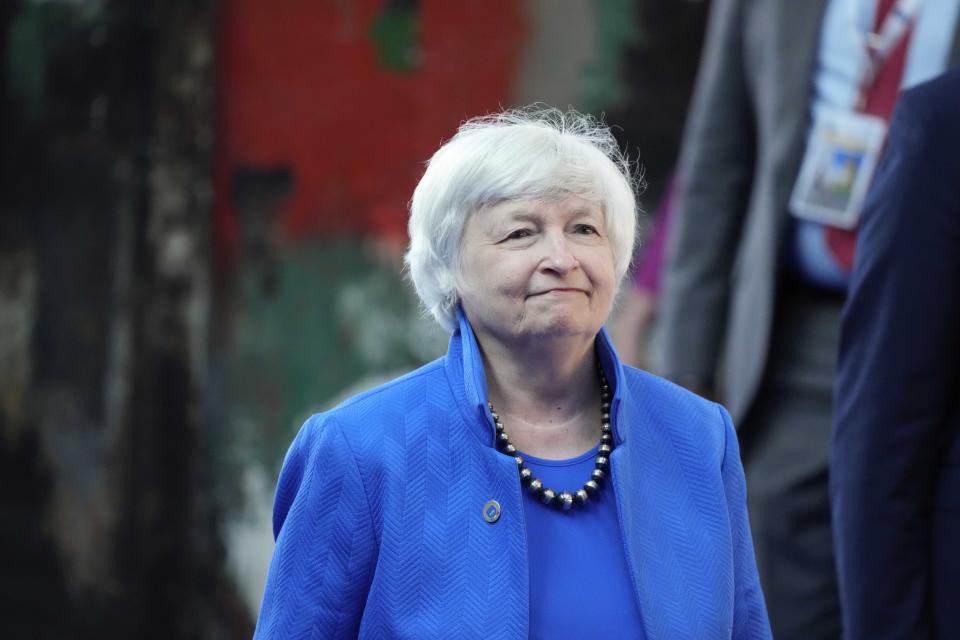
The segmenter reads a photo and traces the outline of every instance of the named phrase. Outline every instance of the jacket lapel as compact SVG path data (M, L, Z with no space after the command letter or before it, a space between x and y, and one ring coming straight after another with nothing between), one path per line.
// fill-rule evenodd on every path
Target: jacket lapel
M765 39L766 45L759 54L771 62L758 61L765 71L765 82L757 88L759 101L768 100L775 102L760 110L771 115L774 122L768 132L774 139L770 146L775 166L783 167L775 175L773 202L786 204L801 164L811 115L810 107L814 88L814 75L819 49L821 27L827 0L806 0L802 2L767 2L756 5L768 13L767 20L757 20L752 29L769 28L769 37ZM782 237L789 220L789 215L777 216L777 237Z
M695 496L712 501L709 485L696 470L703 467L707 448L674 436L689 431L690 415L670 415L636 393L626 401L620 419L629 435L623 446L614 450L611 459L622 531L647 638L708 638L729 636L732 625L733 586L729 566L729 551L717 542L724 537L710 530Z

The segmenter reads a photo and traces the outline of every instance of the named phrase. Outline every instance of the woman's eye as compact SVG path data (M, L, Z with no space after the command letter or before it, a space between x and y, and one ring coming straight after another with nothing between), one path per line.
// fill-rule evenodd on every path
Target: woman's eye
M518 229L508 234L507 239L522 239L528 237L532 234L530 230L526 229Z
M598 234L597 230L594 226L586 224L580 224L575 227L576 232L582 234Z

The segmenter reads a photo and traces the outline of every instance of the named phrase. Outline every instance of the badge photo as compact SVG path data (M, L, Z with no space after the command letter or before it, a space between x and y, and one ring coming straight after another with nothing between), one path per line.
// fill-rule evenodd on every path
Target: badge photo
M817 118L790 202L791 213L796 217L831 226L852 230L857 224L865 195L876 166L886 133L886 125L882 119L867 114L838 110L824 110Z

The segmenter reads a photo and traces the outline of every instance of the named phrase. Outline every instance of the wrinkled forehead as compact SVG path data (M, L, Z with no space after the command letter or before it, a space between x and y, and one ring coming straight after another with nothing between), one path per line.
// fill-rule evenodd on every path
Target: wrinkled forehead
M573 194L555 194L542 198L523 198L505 199L481 208L470 215L467 226L481 232L493 233L515 224L532 224L536 226L551 224L568 224L574 221L588 221L595 225L606 226L606 217L601 202Z
M599 200L573 193L553 193L538 197L523 197L503 199L480 208L477 213L487 216L497 216L507 218L527 219L541 216L546 209L557 210L565 215L572 216L583 215L597 217L603 217L603 203Z

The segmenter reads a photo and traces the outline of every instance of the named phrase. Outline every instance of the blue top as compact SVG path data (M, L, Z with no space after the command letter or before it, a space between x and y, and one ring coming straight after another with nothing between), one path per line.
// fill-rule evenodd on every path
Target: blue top
M270 566L255 637L281 639L399 638L526 639L531 633L529 546L524 519L524 496L514 460L494 448L495 430L489 411L482 359L471 328L462 315L445 357L308 420L292 444L281 471L274 508L275 551ZM669 382L620 363L603 329L596 340L596 353L612 391L611 422L616 446L610 457L611 493L615 498L626 563L645 635L649 640L689 638L769 639L770 629L756 568L745 503L745 485L735 432L726 410ZM488 523L483 508L491 498L501 505L500 518Z
M530 635L531 639L602 638L611 640L644 638L640 614L627 566L623 540L620 532L615 500L609 486L605 486L583 506L565 513L544 505L528 493L524 502L529 562L530 600ZM522 453L527 467L550 488L573 493L591 476L597 451L596 447L581 456L564 460L545 460Z

